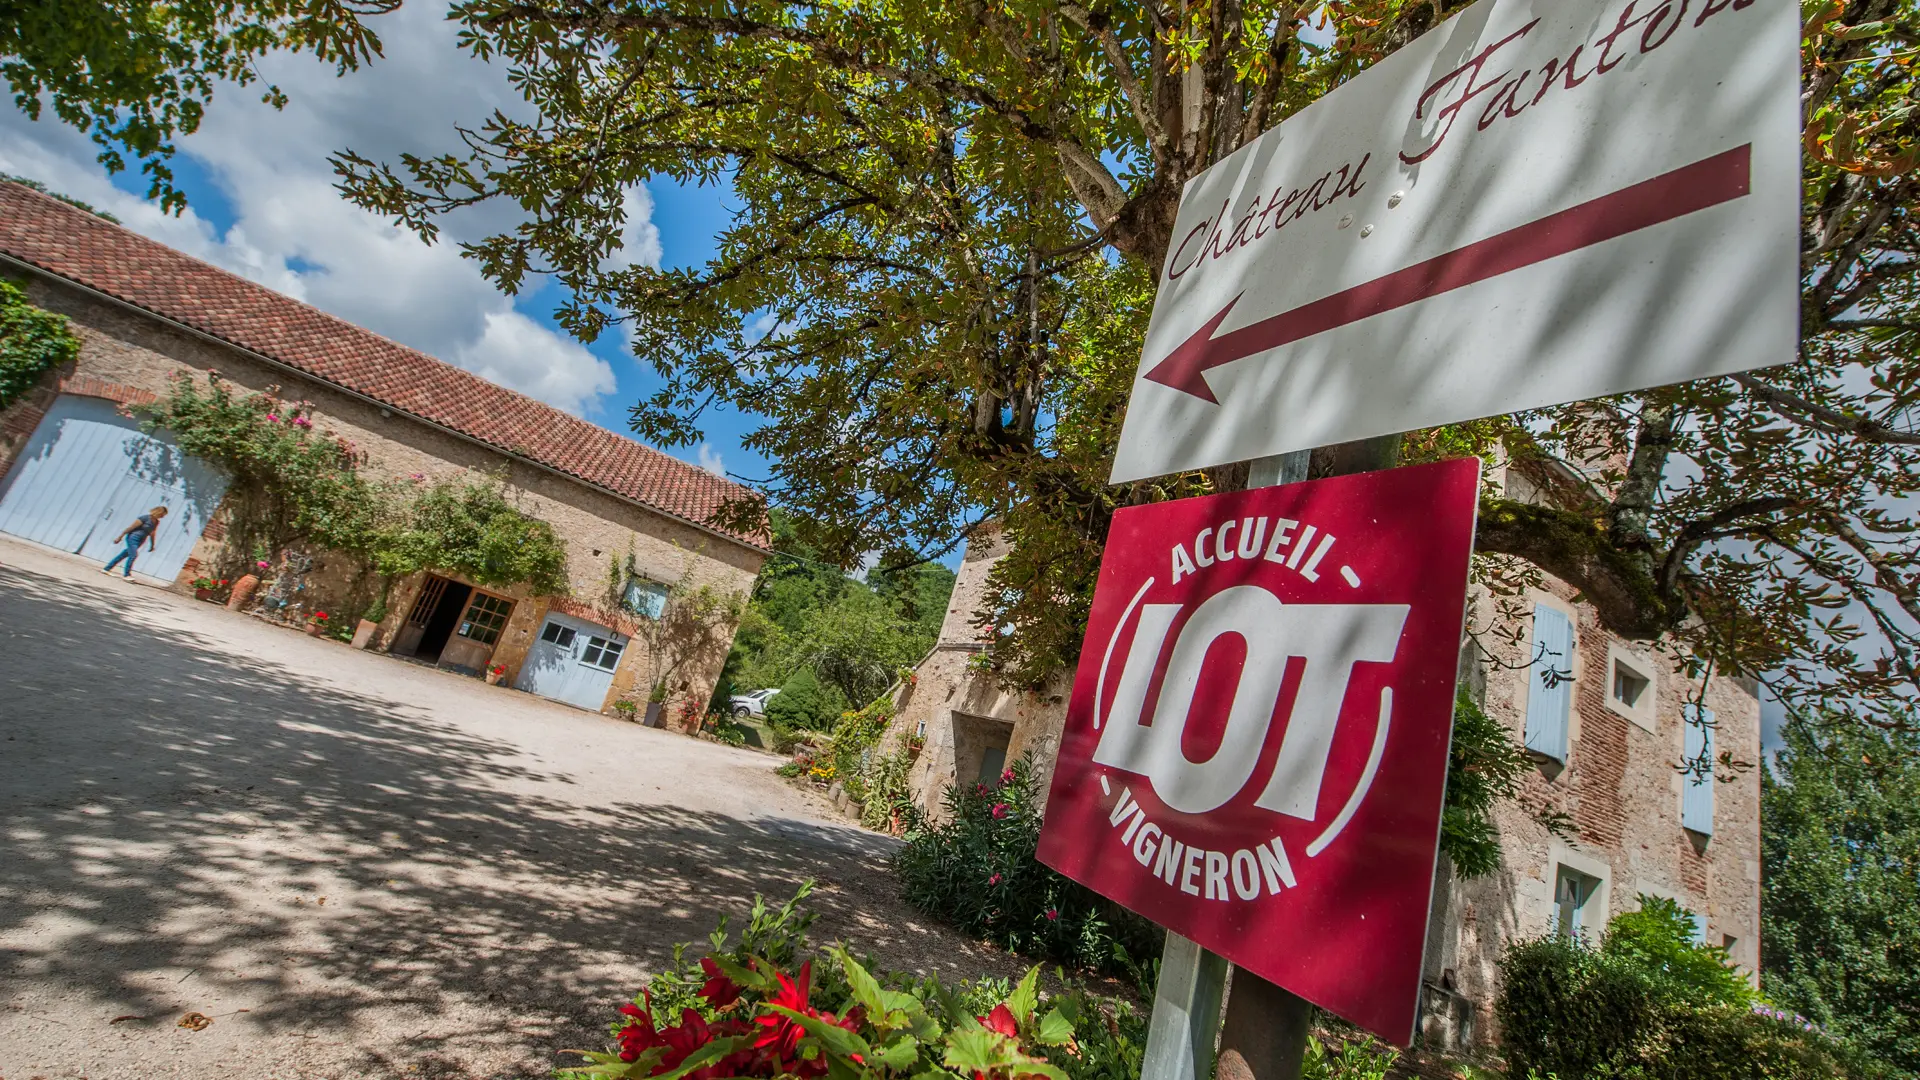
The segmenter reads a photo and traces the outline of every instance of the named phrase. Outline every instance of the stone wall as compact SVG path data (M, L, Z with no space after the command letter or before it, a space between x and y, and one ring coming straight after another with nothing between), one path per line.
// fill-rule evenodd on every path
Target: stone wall
M1759 706L1756 683L1737 678L1690 679L1676 663L1656 656L1646 643L1624 641L1604 630L1592 608L1573 603L1574 589L1550 580L1550 588L1527 597L1571 615L1576 633L1569 747L1564 767L1543 758L1526 779L1527 802L1570 815L1571 836L1556 837L1523 807L1503 803L1496 812L1503 850L1503 867L1484 879L1460 882L1444 871L1437 883L1425 970L1431 989L1456 993L1471 1003L1476 1041L1491 1040L1498 959L1507 944L1553 931L1555 878L1563 866L1602 881L1585 922L1596 932L1610 916L1638 908L1641 894L1667 897L1706 917L1708 943L1730 944L1732 960L1750 973L1758 970L1760 882ZM1715 786L1714 834L1706 839L1681 828L1683 705L1703 697L1704 704L1715 713L1715 747L1750 767L1721 774ZM1476 637L1494 660L1483 667L1486 712L1524 740L1527 695L1534 677L1525 633L1515 642L1493 627ZM1611 702L1613 661L1623 655L1635 670L1652 675L1651 706L1631 711ZM1480 596L1475 610L1491 611L1489 599Z
M610 565L631 558L638 572L657 581L745 596L766 554L758 549L654 511L359 398L301 374L271 366L239 350L221 345L49 278L35 278L26 290L35 305L69 316L83 343L76 366L49 373L41 386L0 416L0 472L5 469L66 380L91 380L130 392L164 393L171 377L183 371L202 381L213 370L243 393L274 391L289 399L310 401L315 430L331 430L363 451L371 475L427 480L503 476L512 499L527 513L549 522L567 548L572 612L627 632L603 602ZM514 679L551 600L489 587L485 591L510 596L517 604L493 661L508 664L507 680ZM649 658L644 634L636 634L618 669L605 707L622 698L645 700ZM349 598L355 569L336 562L317 571L310 592L313 608ZM688 669L689 697L704 703L724 661L726 644L704 651ZM395 583L379 643L388 643L422 583L420 575ZM217 525L201 540L175 588L182 588L222 546Z
M1050 781L1064 723L1071 673L1061 676L1036 692L1001 686L994 672L985 666L986 638L973 622L985 599L988 573L1006 549L997 529L988 525L969 539L935 648L915 670L915 679L896 696L896 716L882 741L892 746L918 733L925 746L910 772L909 783L918 804L936 819L941 818L941 797L947 786L962 779L971 784L979 774L984 748L1004 738L1006 763L1030 754L1040 791L1045 792Z

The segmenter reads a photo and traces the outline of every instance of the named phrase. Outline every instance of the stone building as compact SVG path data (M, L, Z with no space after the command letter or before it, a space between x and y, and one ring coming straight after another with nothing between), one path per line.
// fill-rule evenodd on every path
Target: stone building
M1491 1040L1499 958L1508 943L1549 933L1596 933L1612 915L1637 908L1640 895L1666 896L1694 914L1699 939L1728 948L1734 962L1751 973L1759 966L1760 815L1758 770L1722 770L1719 783L1689 777L1678 766L1699 754L1701 739L1741 763L1761 760L1757 684L1746 678L1693 679L1641 643L1623 641L1604 630L1590 607L1574 602L1574 590L1550 578L1521 602L1518 620L1499 625L1490 596L1476 595L1473 641L1463 642L1463 673L1487 712L1527 746L1536 766L1526 779L1525 806L1502 804L1496 812L1504 864L1489 877L1457 881L1442 860L1428 933L1422 1027L1428 1046L1459 1050ZM1043 785L1049 780L1065 721L1070 674L1032 693L1001 688L982 660L989 641L975 625L989 570L1005 549L997 533L976 534L962 563L939 641L902 695L890 739L925 738L909 778L918 803L936 816L947 784L991 781L1004 762L1031 752ZM1516 499L1539 501L1546 486L1502 471L1495 476ZM1565 838L1543 826L1540 811L1559 811L1572 821ZM1685 723L1683 717L1703 705L1707 725Z
M0 417L0 532L106 560L113 534L137 513L164 504L171 514L136 569L153 583L180 589L222 556L224 477L178 451L165 431L143 432L126 407L154 401L183 373L203 384L215 374L237 390L308 402L303 417L353 446L369 476L426 484L442 480L499 481L516 508L551 525L567 552L567 595L532 596L526 586L486 587L453 574L424 572L391 582L373 646L468 674L503 664L507 684L595 711L647 697L668 674L674 699L705 704L734 630L724 610L689 634L667 614L669 597L743 598L768 551L765 535L715 523L724 503L754 497L746 489L19 185L0 182L0 273L21 281L33 304L68 317L83 343L76 363L52 371ZM281 606L289 617L352 603L367 577L364 566L326 551L274 553Z

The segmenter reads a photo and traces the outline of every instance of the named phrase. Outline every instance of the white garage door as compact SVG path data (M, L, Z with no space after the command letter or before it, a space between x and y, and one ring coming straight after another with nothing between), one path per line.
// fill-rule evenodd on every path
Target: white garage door
M112 540L138 515L160 505L170 511L156 535L154 551L141 550L135 572L169 580L175 579L224 493L225 479L216 471L182 453L164 434L145 435L134 421L120 415L113 403L97 398L64 395L57 398L0 484L0 531L106 562L121 547Z
M629 639L607 628L570 616L551 612L546 615L541 630L518 677L516 688L597 712L604 703L614 674Z

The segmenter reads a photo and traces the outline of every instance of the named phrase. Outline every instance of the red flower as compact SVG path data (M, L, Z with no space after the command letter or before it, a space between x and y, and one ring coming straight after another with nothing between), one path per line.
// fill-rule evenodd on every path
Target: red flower
M991 886L999 884L1002 879L1001 873L996 872L990 876L988 883Z
M985 796L987 793L987 787L983 784L976 784L976 796Z
M797 1055L799 1042L805 1031L793 1018L777 1014L758 1015L754 1022L763 1029L754 1042L754 1049L768 1054L778 1063L782 1071L799 1071L789 1065ZM809 1005L811 966L810 961L802 965L797 980L791 979L784 973L775 972L780 990L767 999L767 1004L779 1006L810 1016L818 1015Z
M1050 907L1045 913L1049 921L1057 921L1059 914L1058 910Z
M1000 782L1003 784L1011 783L1014 778L1014 771L1010 766L1004 770L1000 776Z
M698 993L715 1009L724 1009L738 1000L741 992L739 987L719 969L718 965L710 958L702 958L701 966L707 977L707 981Z
M978 1018L985 1027L1002 1035L1017 1038L1018 1033L1017 1021L1006 1005L1003 1003L996 1006L988 1016Z
M991 808L991 816L995 819L1001 819L1005 818L1009 810L1009 804L1002 802L994 804Z

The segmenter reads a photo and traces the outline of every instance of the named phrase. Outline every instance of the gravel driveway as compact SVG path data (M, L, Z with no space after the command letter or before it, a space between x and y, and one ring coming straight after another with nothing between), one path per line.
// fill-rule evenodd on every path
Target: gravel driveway
M781 898L807 877L818 879L816 940L849 939L891 966L951 976L1007 972L1018 965L929 925L901 905L883 864L891 841L835 822L821 802L775 778L770 757L647 729L318 639L98 573L87 563L0 538L0 1078L546 1076L569 1047L599 1047L610 1008L670 957L673 943L704 938L720 913L742 913L756 892ZM177 1025L191 1011L213 1019L197 1032Z

